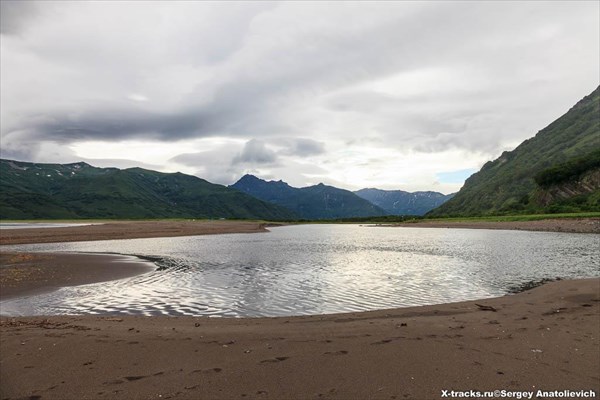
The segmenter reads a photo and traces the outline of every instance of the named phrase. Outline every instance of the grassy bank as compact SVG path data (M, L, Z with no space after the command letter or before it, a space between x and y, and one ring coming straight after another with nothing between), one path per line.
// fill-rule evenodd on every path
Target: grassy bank
M324 220L298 220L284 221L287 223L309 223L313 224L346 223L416 223L424 221L461 222L504 222L527 221L534 221L550 219L561 219L600 218L600 212L580 212L576 213L537 214L500 215L496 216L462 217L437 217L437 218L421 216L394 216L372 217L360 217Z

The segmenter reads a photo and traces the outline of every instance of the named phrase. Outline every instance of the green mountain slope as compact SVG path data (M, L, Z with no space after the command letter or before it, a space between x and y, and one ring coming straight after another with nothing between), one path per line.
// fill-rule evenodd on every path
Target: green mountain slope
M265 181L252 175L245 175L231 187L265 201L285 207L295 212L303 219L330 219L356 217L383 216L387 214L384 210L363 199L349 191L322 184L301 188L292 187L281 181Z
M471 176L455 197L426 215L432 216L463 216L486 215L521 212L564 211L593 211L600 210L598 199L599 184L594 171L600 147L600 87L580 101L565 114L541 131L534 137L523 142L513 151L505 152L496 160L486 163L479 172ZM556 184L586 188L573 195L576 199L565 196L554 202L540 202L539 191L543 189L535 182L535 177L547 170L547 175L564 176L556 172L566 168L573 168L574 164L580 166L576 173L566 173L566 178ZM580 163L582 158L588 160L586 166ZM580 179L586 180L584 185L577 184Z
M264 202L224 186L213 184L199 178L179 173L170 174L137 168L121 170L114 168L96 168L85 163L63 164L37 164L0 159L0 218L8 219L109 218L244 218L277 220L295 218L295 214L284 208Z

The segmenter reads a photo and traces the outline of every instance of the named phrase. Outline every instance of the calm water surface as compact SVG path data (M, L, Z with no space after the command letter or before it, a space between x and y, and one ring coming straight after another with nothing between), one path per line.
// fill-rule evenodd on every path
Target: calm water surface
M458 301L503 295L513 286L527 281L558 277L569 278L600 276L600 235L488 230L374 227L353 225L305 225L273 228L269 233L182 237L10 246L4 250L83 252L109 252L158 257L156 271L123 280L66 288L48 294L6 301L0 305L3 315L75 314L196 315L239 317L304 315L368 310Z

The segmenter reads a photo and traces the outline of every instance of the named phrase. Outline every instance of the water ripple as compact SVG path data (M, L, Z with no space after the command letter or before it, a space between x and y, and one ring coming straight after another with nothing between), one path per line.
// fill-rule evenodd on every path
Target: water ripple
M99 314L245 317L302 315L359 311L467 300L502 295L512 287L526 281L559 276L566 278L597 276L600 257L599 236L557 233L472 230L457 229L381 228L344 225L307 225L275 228L268 234L243 234L12 246L5 250L31 251L106 252L135 255L153 261L157 266L156 271L121 280L66 288L50 293L24 299L13 299L0 303L3 315L78 314Z

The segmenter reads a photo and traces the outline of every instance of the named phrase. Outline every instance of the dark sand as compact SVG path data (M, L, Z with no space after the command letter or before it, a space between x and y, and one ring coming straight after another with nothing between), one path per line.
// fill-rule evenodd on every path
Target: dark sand
M30 295L55 290L61 287L79 285L120 279L155 270L156 266L152 263L134 257L121 255L44 253L10 253L2 252L0 256L0 301L13 297Z
M84 241L141 238L184 236L214 234L267 232L265 224L251 221L117 221L102 224L71 227L53 228L11 229L1 229L0 234L0 245L38 243Z
M479 301L361 313L289 318L241 319L220 319L181 317L61 317L1 318L0 399L352 399L440 399L442 389L511 390L600 390L600 279L554 282L521 294ZM496 308L497 312L480 310L476 303Z
M534 221L510 221L502 222L480 221L457 221L429 220L422 220L415 222L410 222L387 225L386 226L408 227L443 228L487 229L514 230L537 231L580 233L600 233L600 218L562 218L560 219L549 219Z

